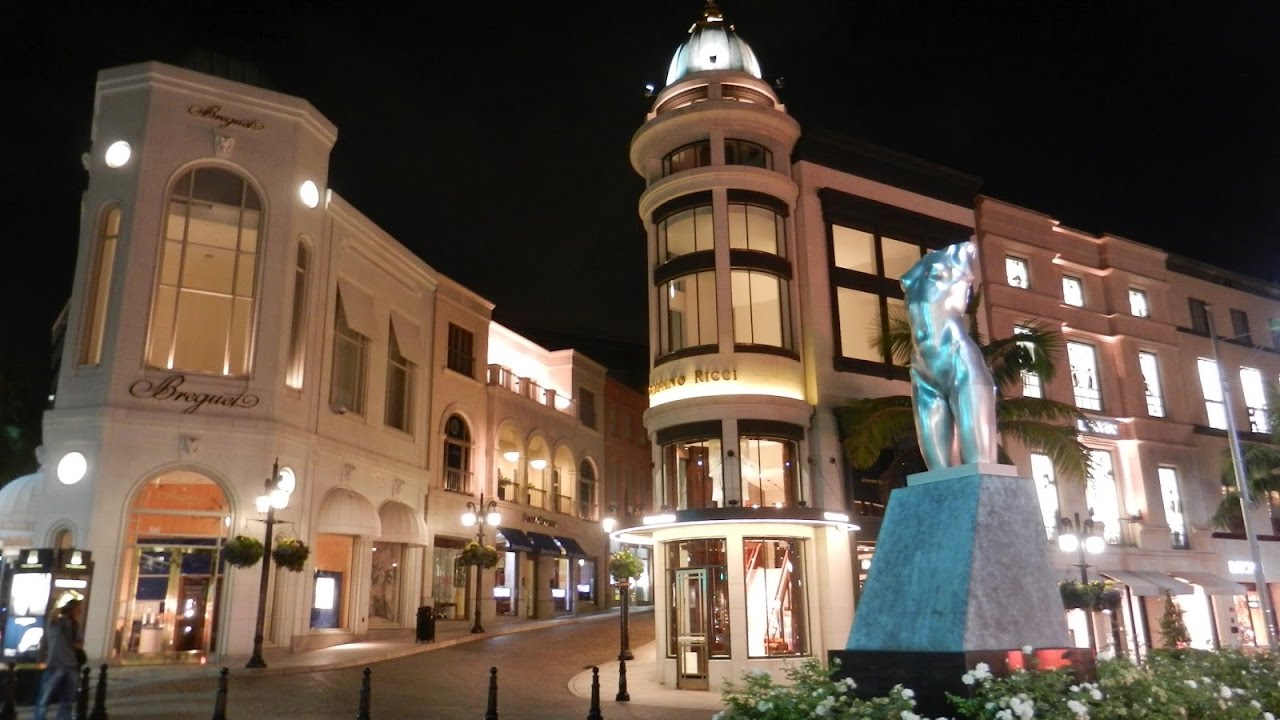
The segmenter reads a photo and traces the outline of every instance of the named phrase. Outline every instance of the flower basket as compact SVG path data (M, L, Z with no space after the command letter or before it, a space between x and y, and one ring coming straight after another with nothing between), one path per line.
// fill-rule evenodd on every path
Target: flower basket
M615 581L621 583L625 582L629 583L632 579L637 578L642 574L644 569L643 562L638 557L628 550L623 549L610 556L609 565L609 570Z
M298 538L287 538L279 541L272 551L272 557L274 562L281 567L293 572L301 572L304 568L310 553L310 548Z
M238 535L226 541L222 550L223 559L234 567L241 568L253 566L260 561L264 553L264 547L262 542L250 537L242 535Z
M1105 581L1095 581L1084 583L1077 581L1062 581L1059 586L1064 608L1069 609L1080 609L1096 611L1115 610L1119 608L1122 601L1122 593Z
M496 566L499 558L498 552L494 546L483 546L472 540L464 548L459 557L459 561L465 565L477 566L488 569Z

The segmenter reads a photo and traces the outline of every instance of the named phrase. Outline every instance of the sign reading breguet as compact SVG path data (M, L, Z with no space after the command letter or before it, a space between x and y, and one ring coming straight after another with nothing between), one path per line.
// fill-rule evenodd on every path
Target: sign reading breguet
M683 374L659 380L648 387L648 394L651 396L663 391L677 387L682 387L690 383L694 384L725 381L738 381L738 374L736 369L726 369L724 370L694 370L691 375Z
M186 403L187 407L182 410L183 414L192 414L205 405L215 405L230 408L248 409L256 406L259 402L259 397L246 391L236 394L225 393L191 392L180 389L186 381L185 375L175 374L166 377L158 382L146 379L139 380L130 385L129 392L134 397L181 403Z
M220 106L211 104L206 106L196 105L189 106L188 113L193 116L210 119L217 122L220 130L233 126L255 131L265 129L265 124L256 119L242 119L223 114Z

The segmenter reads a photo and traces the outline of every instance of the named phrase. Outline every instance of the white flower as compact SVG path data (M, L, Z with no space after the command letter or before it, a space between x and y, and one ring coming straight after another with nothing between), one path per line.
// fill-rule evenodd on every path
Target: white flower
M1032 654L1033 650L1032 645L1024 645L1021 650L1023 654Z
M1193 689L1198 687L1196 681L1188 679L1184 681L1187 686Z
M1081 686L1077 685L1071 685L1069 689L1072 693L1081 691Z
M844 678L836 683L841 686L847 691L852 691L856 686L855 681L851 678Z
M961 678L963 683L972 686L975 682L975 678L972 672L966 672Z
M1001 709L996 714L996 720L1012 720L1013 716L1011 711L1007 709Z
M772 706L770 702L762 699L758 701L756 705L756 709L763 712L769 710Z
M1250 705L1256 709L1261 709L1261 703L1257 700L1255 699L1250 701Z
M1070 710L1079 718L1088 718L1088 710L1087 706L1077 700L1068 700L1067 705Z
M901 720L921 720L920 716L912 712L907 710L903 710L900 714Z
M975 665L974 672L976 678L985 679L990 677L990 668L988 664L980 662Z
M1090 688L1089 693L1091 698L1096 701L1099 701L1103 699L1103 695L1099 689L1095 688Z
M900 692L902 697L906 699L910 699L915 697L915 694L913 690L908 688L903 688Z
M721 711L716 713L716 714L712 716L711 720L722 720L722 719L727 711Z
M1264 720L1275 720L1275 716L1270 712L1264 712L1263 715Z
M1224 699L1228 699L1231 698L1233 693L1231 688L1225 685L1220 687L1219 692L1219 696Z

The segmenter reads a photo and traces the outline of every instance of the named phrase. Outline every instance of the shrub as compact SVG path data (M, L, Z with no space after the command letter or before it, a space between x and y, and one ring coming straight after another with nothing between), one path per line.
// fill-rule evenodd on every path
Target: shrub
M789 684L776 684L769 673L748 671L740 684L726 682L722 695L727 709L717 714L713 720L808 720L815 718L843 720L921 720L913 711L915 704L913 691L898 686L891 691L890 696L864 700L854 697L851 692L855 685L850 679L835 680L827 669L817 659L808 659L796 665L789 665L785 671Z

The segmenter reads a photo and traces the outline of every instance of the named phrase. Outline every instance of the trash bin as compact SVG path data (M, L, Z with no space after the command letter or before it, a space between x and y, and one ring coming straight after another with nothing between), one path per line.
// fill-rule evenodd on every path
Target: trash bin
M431 606L420 606L417 611L416 622L416 642L435 642L435 623L434 608Z

